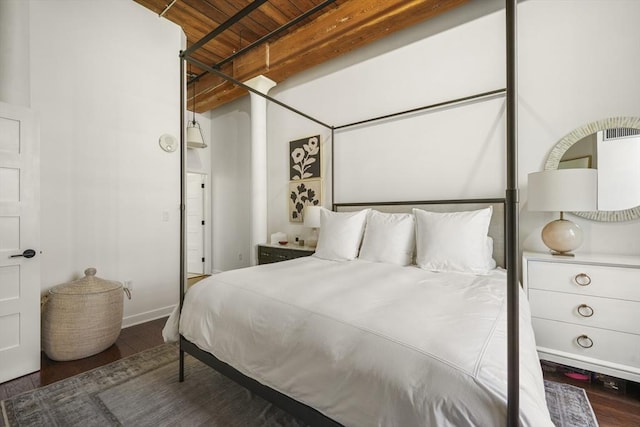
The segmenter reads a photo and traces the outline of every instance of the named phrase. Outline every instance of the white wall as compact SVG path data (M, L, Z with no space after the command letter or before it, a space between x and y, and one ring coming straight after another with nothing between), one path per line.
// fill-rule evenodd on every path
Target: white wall
M166 132L179 137L179 51L184 40L181 29L130 0L87 1L79 0L32 0L30 5L31 21L31 56L32 108L38 112L41 122L41 156L42 290L80 276L86 267L97 267L99 277L120 281L133 280L133 300L125 302L125 326L167 314L178 298L179 264L179 152L167 153L160 149L157 138Z
M251 216L250 184L251 178L251 145L250 100L247 96L211 111L211 171L213 242L212 248L213 272L222 271L249 266L251 246L251 236L250 232Z
M640 2L633 0L566 1L552 2L530 0L519 4L520 91L519 120L521 206L521 239L524 248L546 250L539 237L540 229L557 215L527 211L526 173L542 170L547 156L555 143L575 128L592 121L615 116L640 116L640 57L630 53L637 51L640 44L640 29L637 25L637 18L640 14ZM570 216L585 232L585 242L578 251L632 254L640 254L640 221L617 223L594 222Z
M519 3L519 163L521 223L521 243L524 249L546 250L539 237L540 230L554 215L527 211L526 199L527 173L542 169L545 159L555 142L573 129L590 121L611 116L640 116L640 58L632 54L640 43L640 29L633 23L640 14L640 2L628 0L561 1L530 0ZM425 23L418 25L289 79L272 90L271 95L331 125L335 125L504 87L505 54L503 2L491 0L472 3ZM392 149L401 142L405 156L425 156L421 180L413 178L402 190L400 199L456 197L504 197L504 168L499 145L503 143L503 113L499 107L486 114L462 119L450 110L429 116L440 126L437 134L426 128L394 129L395 140L385 132L367 134L373 147L385 145ZM325 190L331 186L329 174L330 132L271 103L269 109L269 233L282 230L290 235L307 233L301 226L289 223L287 213L288 141L321 133L325 144ZM597 223L574 218L585 230L586 242L579 251L640 254L640 221L613 224ZM382 163L383 156L364 156L362 169L383 167L384 176L404 174L402 156L391 166ZM213 112L213 126L231 133L241 131L235 116ZM214 233L215 244L223 246L234 242ZM378 184L384 198L393 198L394 191ZM442 129L448 127L453 131L448 140L442 142ZM451 145L459 156L441 156ZM345 197L352 197L358 192L349 187ZM366 202L379 193L361 195ZM336 193L342 191L341 183L336 181ZM340 145L346 136L341 134L336 139ZM325 206L332 199L325 191ZM248 143L240 134L236 142Z
M3 0L0 4L0 100L9 104L30 107L29 53L30 37L29 3L21 0Z

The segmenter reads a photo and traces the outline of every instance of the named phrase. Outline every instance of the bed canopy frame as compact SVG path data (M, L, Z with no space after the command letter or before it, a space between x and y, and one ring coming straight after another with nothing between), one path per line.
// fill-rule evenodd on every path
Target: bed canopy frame
M505 0L506 20L506 88L495 90L346 124L333 126L294 108L247 85L220 71L218 63L212 66L203 63L192 57L192 53L214 38L231 25L246 16L252 10L242 10L180 54L181 185L180 224L180 312L182 309L186 287L186 155L185 120L186 98L185 62L195 65L206 71L192 79L197 80L207 73L212 73L242 88L326 128L331 130L331 155L334 155L334 134L337 130L403 115L504 95L506 99L506 186L504 199L484 199L475 201L504 201L505 233L505 266L507 270L507 331L508 335L507 356L508 381L507 388L507 427L519 426L519 267L518 210L519 200L517 158L517 42L516 38L517 20L517 0ZM184 382L184 353L188 353L294 415L314 425L340 425L315 409L303 404L244 375L180 336L179 380ZM244 52L321 9L333 1L327 1L242 50ZM332 198L334 193L334 169L332 161L331 174ZM382 204L378 202L363 202L358 204L349 203L348 206ZM389 202L395 204L428 203L424 202ZM460 200L438 202L456 203ZM340 204L332 203L334 209ZM227 62L233 58L227 58L222 62Z

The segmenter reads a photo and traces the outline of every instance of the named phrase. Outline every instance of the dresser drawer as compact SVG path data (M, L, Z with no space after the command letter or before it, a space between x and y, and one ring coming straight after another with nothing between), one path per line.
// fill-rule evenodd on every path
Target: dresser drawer
M640 374L640 335L630 334L549 320L537 318L533 318L532 321L538 350L550 353L558 352L574 354L577 359L588 358L603 361L603 365L617 364L631 367L636 374ZM583 346L592 346L589 348L584 348L577 343L580 336L587 336L580 341Z
M600 328L640 335L640 302L614 299L584 295L578 295L534 289L529 289L529 299L531 310L535 317Z
M258 264L265 264L289 260L301 257L309 256L313 254L313 250L294 249L283 247L284 248L258 245Z
M527 281L529 289L541 289L585 295L599 296L629 300L640 301L640 269L615 266L591 265L587 264L535 261L529 260L527 267ZM577 281L582 282L581 286Z

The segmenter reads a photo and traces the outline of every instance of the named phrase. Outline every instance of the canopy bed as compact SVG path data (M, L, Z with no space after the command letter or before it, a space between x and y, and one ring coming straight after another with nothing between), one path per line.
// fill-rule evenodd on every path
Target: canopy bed
M314 257L226 272L210 279L216 286L197 285L185 293L185 201L186 143L182 133L181 275L179 316L180 328L180 381L184 380L184 353L192 355L312 425L359 424L370 411L383 418L370 421L393 425L409 425L434 422L485 425L545 425L550 423L545 403L525 298L520 298L518 262L518 213L516 115L516 0L507 0L506 4L507 88L417 109L425 110L506 94L506 197L498 200L470 200L332 204L334 211L356 215L398 207L413 214L416 222L432 208L445 205L444 211L486 212L500 223L492 229L502 231L493 236L495 258L505 269L485 269L481 275L435 273L409 265L376 264L351 258L343 262ZM193 58L192 53L216 34L215 30L181 54L181 97L184 111L185 61L193 64L331 130L333 148L336 128L254 89ZM340 294L343 302L293 292L295 275L302 275L311 286L303 289L322 289ZM430 305L430 310L416 310L415 303L450 299L457 294L462 311L453 316L441 308L447 305ZM231 302L242 293L243 304L252 301L255 312L233 311L233 302L218 304L225 294ZM460 341L429 336L435 326L449 332L467 330ZM422 315L413 327L394 322L407 308ZM269 330L285 331L281 347L265 348ZM439 286L428 286L430 290L420 298L426 283L444 281L456 292L433 294ZM353 395L371 386L371 401L349 399ZM217 328L214 335L202 331L204 325L226 324L230 329ZM425 390L438 388L441 394L429 407L430 395ZM345 349L352 342L361 343L367 351L359 352ZM288 378L286 371L297 367L303 380ZM203 312L195 311L200 301L211 301ZM396 289L381 279L390 277L400 285ZM244 340L228 339L230 333L247 336ZM317 394L318 387L332 389L332 393ZM307 329L293 327L302 318ZM252 327L257 325L268 333L261 335ZM431 347L429 341L443 342L443 346ZM379 289L379 296L371 294L370 286ZM352 319L356 305L363 311ZM380 298L400 304L381 304ZM261 362L254 358L265 349ZM520 358L520 342L526 350ZM420 238L418 233L417 250L420 256ZM266 356L270 363L260 368ZM285 371L278 374L280 363Z

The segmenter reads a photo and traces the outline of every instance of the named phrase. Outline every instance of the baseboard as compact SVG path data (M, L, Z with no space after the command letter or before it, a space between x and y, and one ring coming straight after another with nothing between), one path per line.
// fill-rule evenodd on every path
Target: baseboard
M164 317L168 317L173 311L176 305L172 305L170 306L130 316L124 317L123 320L122 327L125 328L143 323L154 320Z

